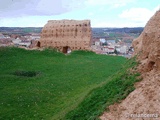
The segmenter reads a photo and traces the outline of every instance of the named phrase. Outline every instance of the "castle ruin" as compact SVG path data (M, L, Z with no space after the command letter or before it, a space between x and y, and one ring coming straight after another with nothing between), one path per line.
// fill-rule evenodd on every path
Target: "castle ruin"
M46 24L42 30L41 37L40 41L37 44L38 47L50 47L55 48L59 50L64 53L67 53L68 50L90 50L91 38L91 33L90 20L49 20L47 24Z

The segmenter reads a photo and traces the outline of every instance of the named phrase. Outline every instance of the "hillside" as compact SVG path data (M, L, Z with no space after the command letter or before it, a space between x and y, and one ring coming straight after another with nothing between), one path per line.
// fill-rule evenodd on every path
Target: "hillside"
M65 55L54 50L47 49L43 51L34 50L30 51L18 48L5 48L1 47L0 50L0 88L1 103L0 104L0 119L21 119L25 120L30 119L55 119L55 120L63 118L68 112L76 108L83 100L91 90L108 82L108 78L113 75L120 70L126 61L126 59L122 57L101 55L98 55L92 52L82 51L75 51L69 55Z
M135 85L136 89L121 103L110 106L110 112L105 112L101 117L102 120L131 120L135 119L142 120L149 120L154 119L159 120L160 114L160 62L160 10L155 13L155 14L148 22L145 27L143 32L142 33L138 38L134 40L133 44L135 51L134 55L138 56L137 57L137 61L139 61L138 71L140 72L143 79L142 81L136 84Z

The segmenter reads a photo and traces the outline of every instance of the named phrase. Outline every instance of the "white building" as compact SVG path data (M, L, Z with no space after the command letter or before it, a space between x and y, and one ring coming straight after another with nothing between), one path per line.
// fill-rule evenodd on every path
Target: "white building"
M21 39L17 38L18 39L13 39L12 41L14 45L19 46L29 47L31 44L31 42L29 41L22 41Z
M98 40L96 40L95 43L96 46L100 46L100 41Z
M118 53L120 53L120 50L121 46L120 45L116 45L115 48Z
M128 49L129 48L125 45L124 45L120 47L120 53L125 54L127 53Z
M115 49L115 47L111 46L104 46L103 49L104 52L110 53L114 53Z
M12 42L16 45L18 45L22 40L21 41L18 37L17 39L13 39Z
M31 44L32 43L28 41L24 41L17 44L20 46L29 47Z
M105 43L107 41L103 38L101 38L98 40L102 43Z

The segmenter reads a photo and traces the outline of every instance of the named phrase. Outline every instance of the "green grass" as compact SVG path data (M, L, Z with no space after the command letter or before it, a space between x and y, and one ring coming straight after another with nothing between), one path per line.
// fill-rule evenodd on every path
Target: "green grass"
M134 87L134 83L140 80L140 79L136 77L140 75L139 73L131 73L131 71L129 71L130 68L135 69L137 64L135 61L135 58L132 59L126 62L122 69L113 76L109 77L107 81L105 83L98 87L92 90L85 98L75 109L68 113L65 117L65 119L70 120L98 120L100 115L106 110L108 110L109 105L116 103L118 103L125 98L126 98L127 95L135 89Z
M55 120L62 119L82 119L78 117L73 117L77 114L82 115L85 111L87 115L83 117L86 119L91 115L86 112L87 109L83 111L80 110L81 106L83 106L91 100L93 102L101 98L101 97L92 98L93 91L95 91L95 94L99 94L101 91L97 93L96 92L99 86L103 86L110 81L110 76L114 76L117 72L117 71L122 70L122 65L125 65L126 59L122 57L114 56L98 55L92 52L82 51L75 51L69 55L65 55L54 50L48 49L41 51L28 51L23 49L17 48L5 48L1 47L0 50L0 97L0 119L21 119L26 120L33 119L37 120L42 119L51 119ZM91 103L93 106L95 104L94 110L98 112L95 113L96 117L102 110L96 109L96 106L105 105L101 102L96 104L95 103ZM108 100L104 97L103 103ZM105 92L102 91L105 97ZM105 89L110 90L109 87Z

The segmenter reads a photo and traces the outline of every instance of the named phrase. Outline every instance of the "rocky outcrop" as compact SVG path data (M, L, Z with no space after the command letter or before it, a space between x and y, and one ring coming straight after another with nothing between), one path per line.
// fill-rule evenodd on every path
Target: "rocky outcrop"
M135 51L133 55L137 55L137 59L140 63L138 67L139 72L141 72L141 75L143 79L141 82L135 84L136 89L128 95L126 99L124 100L119 104L117 104L109 106L109 112L104 112L104 113L100 118L103 120L155 120L160 120L160 68L160 10L155 13L155 14L148 22L145 27L144 30L138 38L133 41L133 46Z
M138 55L138 60L139 60L141 64L139 68L140 68L142 72L148 72L152 70L152 69L159 70L160 70L160 10L158 11L157 11L155 15L149 20L145 27L143 32L142 33L137 39L133 41L133 46L135 51L134 55Z
M56 48L65 53L66 52L68 48L72 50L81 50L79 49L86 50L90 50L91 38L91 31L90 20L50 20L44 27L42 30L41 37L41 38L37 46L42 47L51 47Z

